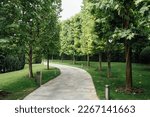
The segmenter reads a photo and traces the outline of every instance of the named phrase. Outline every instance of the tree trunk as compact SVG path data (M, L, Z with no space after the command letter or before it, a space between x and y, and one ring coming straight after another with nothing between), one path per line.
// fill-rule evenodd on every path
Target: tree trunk
M102 68L102 55L100 51L99 53L99 69L101 72Z
M29 78L33 78L33 74L32 65L32 45L30 45L29 48Z
M63 64L63 54L61 54L61 61Z
M73 64L77 63L76 62L75 55L73 53Z
M125 45L126 51L126 91L131 91L132 89L132 64L131 60L132 52L132 48L131 48L129 43L127 40Z
M54 57L54 52L53 50L52 55L51 61L53 61Z
M52 53L52 56L51 61L53 61L54 57Z
M110 78L111 76L111 53L109 52L108 51L107 56L108 67L107 70L107 77Z
M131 91L132 89L132 61L131 63L132 50L131 46L130 41L126 39L125 42L125 46L126 60L126 91ZM125 19L124 24L124 28L127 29L129 28L129 20ZM128 17L128 10L126 10L126 14Z
M90 64L90 57L88 53L87 55L87 65L89 68Z
M49 70L49 53L47 56L47 70Z

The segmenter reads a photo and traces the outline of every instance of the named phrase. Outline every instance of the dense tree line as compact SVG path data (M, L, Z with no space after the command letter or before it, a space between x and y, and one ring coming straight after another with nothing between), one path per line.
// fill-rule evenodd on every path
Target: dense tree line
M83 4L81 12L72 18L62 22L61 27L61 32L60 36L61 40L61 53L73 56L74 55L87 55L87 64L89 67L89 56L95 54L99 54L99 65L100 71L102 68L102 53L106 53L104 54L107 55L108 68L108 72L106 76L111 77L111 60L113 52L121 51L121 52L125 53L126 69L126 90L131 92L132 88L132 55L135 54L134 56L139 56L141 51L145 46L149 45L149 35L150 27L149 29L150 21L150 10L149 1L145 0L88 0L83 0ZM74 36L75 32L79 36ZM74 46L77 42L78 46Z
M80 14L77 14L77 15L73 17L69 20L63 21L61 24L60 40L60 44L61 48L60 49L60 53L63 60L63 56L64 54L72 56L73 63L75 63L76 59L76 56L80 56L81 54L81 48L80 50L81 45L80 38L82 33L81 30L81 21Z
M118 43L122 43L124 45L126 60L126 90L130 91L131 89L132 91L132 58L132 50L133 46L137 43L140 43L141 39L144 41L148 39L149 33L145 33L145 32L149 32L149 28L147 26L149 25L149 21L147 21L147 15L149 18L149 5L148 1L142 0L128 0L130 1L122 0L121 1L119 0L112 1L106 0L98 1L96 2L92 0L88 0L92 3L93 3L93 7L94 13L93 13L96 17L100 19L100 24L105 26L103 26L106 31L104 35L106 37L106 41L108 39ZM140 26L142 20L147 24L144 26ZM106 24L102 23L105 22Z
M13 48L15 47L11 46L6 42L1 42L0 45L0 73L10 72L11 71L23 69L25 64L25 56L21 48L17 49L19 48Z
M3 53L1 58L1 67L2 65L2 61L3 61L2 57L9 62L7 62L7 66L14 66L13 64L15 64L19 65L20 64L16 63L17 59L22 65L19 69L23 68L24 64L25 56L26 54L26 58L28 65L29 63L29 77L33 77L33 72L32 68L33 58L36 62L37 60L33 57L41 56L41 55L47 59L49 59L49 53L50 53L57 48L58 48L59 38L59 26L58 22L59 14L61 10L61 0L11 0L13 1L6 0L2 0L0 3L0 45L1 53ZM16 70L16 68L14 69L12 68L11 70ZM11 61L13 61L12 65ZM48 63L48 67L49 69L49 65ZM5 65L4 63L3 66Z
M139 58L141 50L150 44L150 27L150 2L147 0L83 0L83 4L81 12L67 20L63 21L59 23L59 14L61 10L61 0L11 0L13 1L5 0L1 0L0 5L0 68L1 72L5 72L9 71L16 70L23 68L25 64L25 56L29 67L29 77L33 77L33 73L32 66L33 62L37 62L41 60L41 56L47 59L47 69L49 69L49 60L51 55L55 55L59 51L62 61L65 55L71 56L74 65L78 57L85 57L87 61L87 66L90 66L90 58L94 55L98 55L99 65L100 72L103 68L102 64L102 60L107 59L108 64L107 73L107 77L110 78L112 74L111 71L111 66L112 56L114 60L117 54L117 59L121 56L121 61L126 60L126 90L131 92L132 88L132 60L137 61L132 58L132 56ZM148 49L147 49L140 55L145 56Z
M11 2L6 0L2 0L0 3L0 72L7 72L17 70L24 68L25 62L25 57L24 53L23 48L22 46L16 44L14 39L17 38L17 33L18 27L17 22L19 19L19 12L17 1Z

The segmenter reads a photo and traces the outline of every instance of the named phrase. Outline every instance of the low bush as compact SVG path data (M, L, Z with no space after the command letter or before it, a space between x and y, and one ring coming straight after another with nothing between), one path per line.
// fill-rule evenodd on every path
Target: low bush
M145 48L141 51L140 55L140 59L141 63L149 64L150 62L150 46L149 46Z

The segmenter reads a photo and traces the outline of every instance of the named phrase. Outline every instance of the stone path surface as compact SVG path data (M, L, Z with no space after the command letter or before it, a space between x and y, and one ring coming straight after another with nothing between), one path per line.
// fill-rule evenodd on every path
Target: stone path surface
M95 88L91 77L89 73L88 73L84 70L79 68L56 64L52 64L49 66L53 66L56 67L60 69L61 73L59 76L43 85L24 98L24 100L97 100L98 98L96 94Z

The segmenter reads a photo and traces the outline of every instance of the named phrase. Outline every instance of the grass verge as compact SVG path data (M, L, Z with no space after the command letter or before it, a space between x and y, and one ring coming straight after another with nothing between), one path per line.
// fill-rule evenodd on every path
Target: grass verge
M0 74L0 88L1 92L0 99L7 100L13 100L22 99L27 95L37 88L38 88L38 85L36 84L34 79L28 78L28 67L27 64L23 70L22 70L6 73ZM51 68L50 70L46 70L44 65L38 64L34 64L33 67L33 71L35 75L36 71L42 70L42 84L43 84L59 75L60 73L59 69L55 68ZM8 95L5 95L6 94Z
M98 68L98 63L96 62L91 62L91 66L90 67L86 67L86 62L84 61L77 61L75 65L72 65L72 61L66 60L63 63L60 61L55 60L54 63L65 64L73 66L82 68L84 69L91 74L96 90L97 94L100 99L104 99L104 95L105 85L110 85L110 95L112 100L145 100L150 99L150 84L149 86L150 80L150 66L148 65L137 64L133 64L133 87L137 89L139 89L142 91L139 93L134 92L132 93L126 93L119 89L121 89L125 87L125 63L113 62L112 65L112 76L111 78L107 78L107 63L103 63L103 66L102 71L99 71Z

